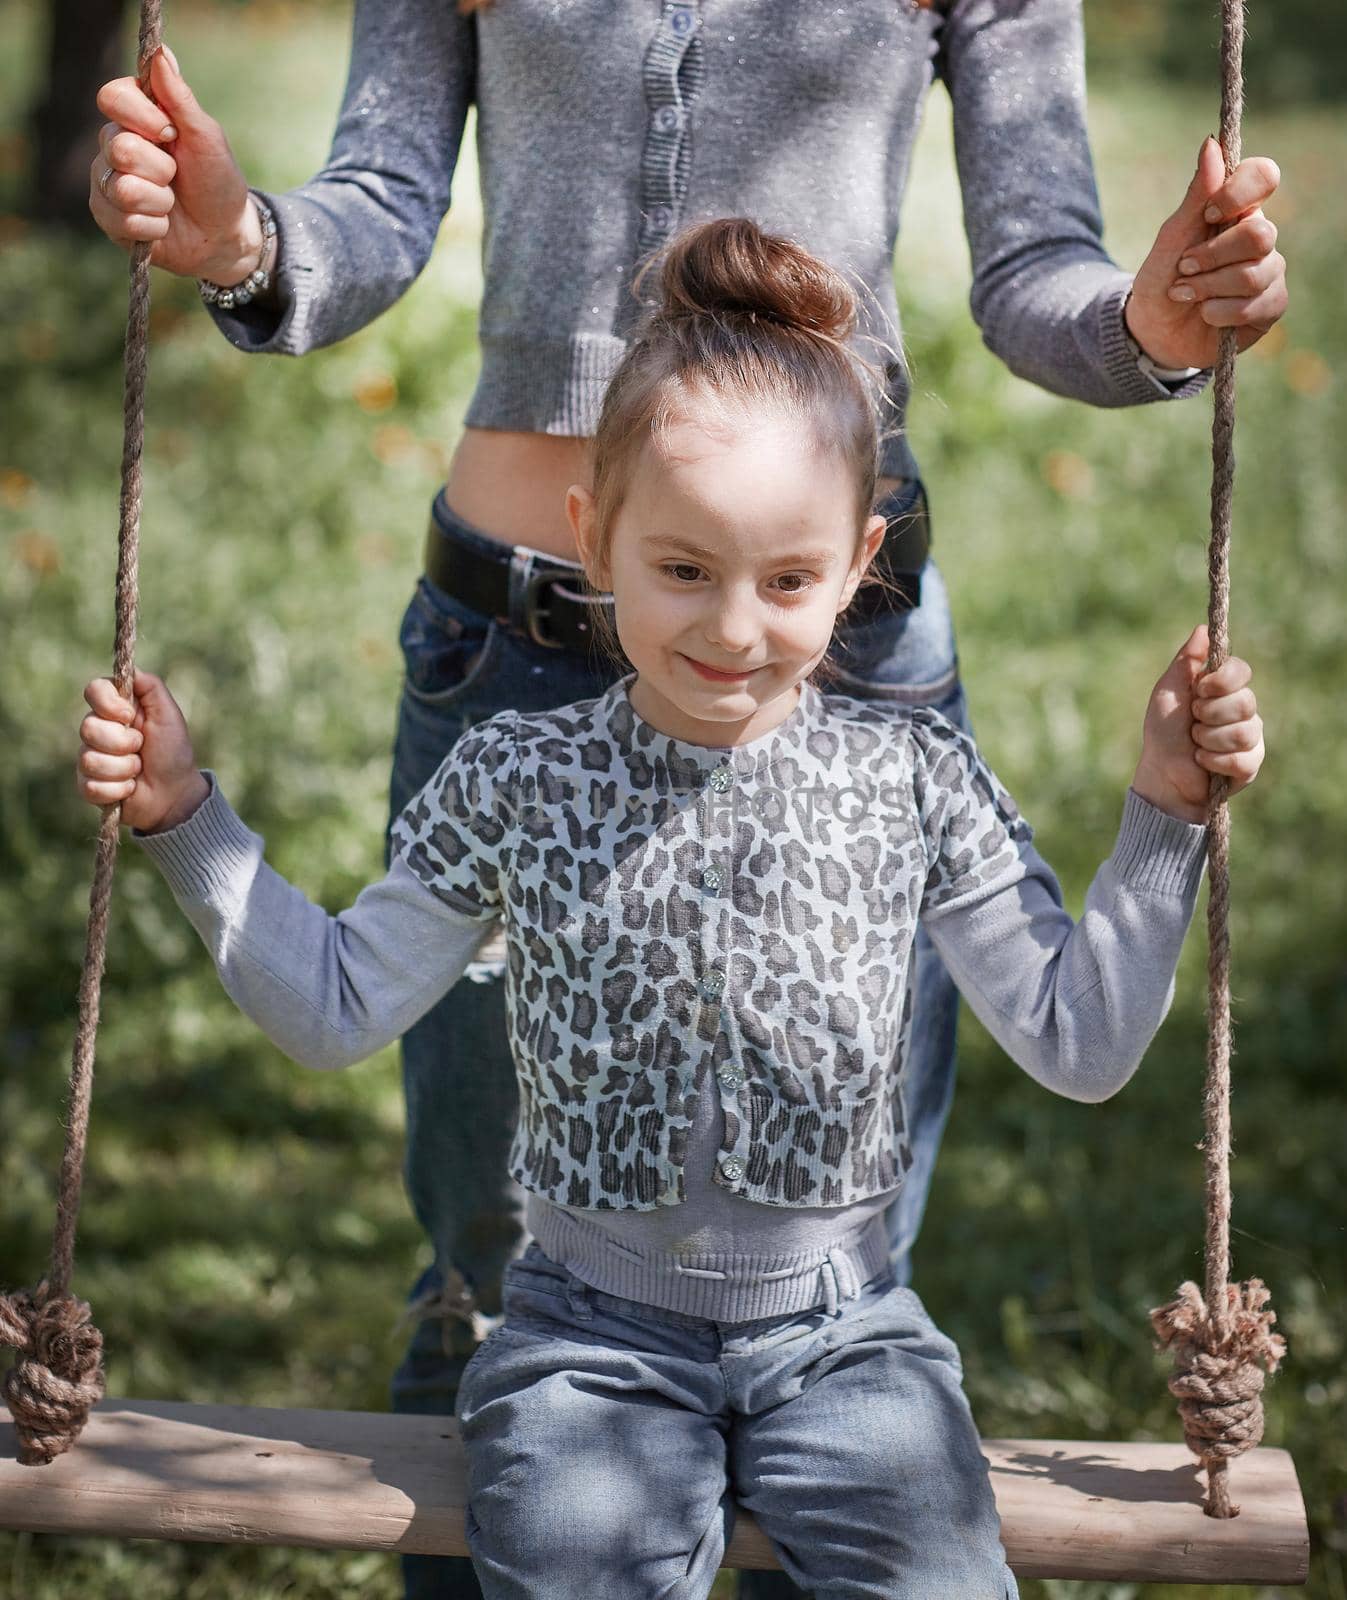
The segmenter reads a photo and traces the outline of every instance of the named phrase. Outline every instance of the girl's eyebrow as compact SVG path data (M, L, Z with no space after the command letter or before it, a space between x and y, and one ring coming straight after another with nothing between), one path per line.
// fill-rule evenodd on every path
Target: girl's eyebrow
M651 550L677 550L705 561L715 561L719 553L701 546L679 535L658 535L650 534L644 536L644 545ZM824 549L815 549L773 555L769 564L816 564L828 567L834 559L837 552Z

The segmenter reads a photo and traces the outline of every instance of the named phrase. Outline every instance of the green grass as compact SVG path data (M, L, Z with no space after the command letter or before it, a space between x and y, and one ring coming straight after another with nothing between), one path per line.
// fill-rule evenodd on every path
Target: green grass
M398 672L396 624L413 579L427 502L442 476L475 374L476 183L466 162L435 261L399 307L352 340L299 362L244 359L212 331L187 285L155 276L139 660L168 676L212 765L280 868L334 907L377 872ZM1324 111L1260 116L1250 109L1244 147L1276 155L1286 177L1273 213L1291 264L1292 313L1240 368L1233 642L1254 664L1270 754L1260 781L1234 804L1235 1266L1270 1283L1291 1356L1268 1390L1267 1441L1294 1451L1314 1520L1314 1600L1347 1600L1342 1153L1347 1128L1338 1042L1347 1026L1340 854L1347 759L1340 734L1343 550L1340 191L1347 135ZM106 1336L112 1392L281 1404L380 1407L402 1344L392 1325L425 1251L400 1189L401 1099L394 1052L341 1076L307 1075L277 1055L233 1009L155 872L129 848L118 871L77 1279ZM972 715L982 747L1033 823L1075 909L1114 835L1150 684L1204 610L1209 402L1102 413L1017 381L982 347L970 320L944 98L935 96L915 173L897 267L916 384L911 429L932 490L937 555L952 590ZM110 660L126 260L109 246L44 238L3 220L0 362L7 417L0 454L0 622L8 667L0 780L1 1285L33 1283L45 1264L95 817L73 793L81 684ZM988 1436L1179 1437L1145 1313L1201 1268L1200 1083L1203 1057L1204 943L1199 925L1185 953L1172 1014L1133 1085L1103 1108L1052 1099L1012 1067L964 1010L959 1093L917 1258L917 1284L932 1314L962 1345L974 1413ZM346 59L342 17L273 5L187 11L169 35L204 102L221 114L249 174L276 187L302 179L321 161ZM0 1535L0 1596L307 1597L398 1594L393 1558ZM1139 86L1095 95L1090 117L1114 256L1132 265L1182 188L1214 110L1211 97ZM0 65L6 105L20 104L38 46L32 11L0 3L11 51ZM1188 1587L1027 1583L1026 1600L1181 1600ZM0 209L12 204L25 155L12 122L3 127Z

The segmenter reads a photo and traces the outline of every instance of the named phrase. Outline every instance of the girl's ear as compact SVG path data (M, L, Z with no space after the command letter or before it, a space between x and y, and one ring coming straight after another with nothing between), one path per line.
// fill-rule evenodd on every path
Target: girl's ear
M882 545L887 527L886 519L879 514L870 518L849 574L844 584L837 609L840 613L849 604L864 573Z
M565 504L566 514L577 543L580 559L592 584L598 588L607 589L608 573L595 573L594 564L597 532L595 514L595 500L593 494L581 484L573 484L567 490Z

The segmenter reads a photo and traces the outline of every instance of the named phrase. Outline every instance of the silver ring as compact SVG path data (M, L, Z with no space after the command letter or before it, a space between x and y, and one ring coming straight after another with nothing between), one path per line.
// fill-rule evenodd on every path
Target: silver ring
M105 199L107 198L107 186L109 181L115 174L117 170L109 164L106 164L104 172L98 180L98 186Z

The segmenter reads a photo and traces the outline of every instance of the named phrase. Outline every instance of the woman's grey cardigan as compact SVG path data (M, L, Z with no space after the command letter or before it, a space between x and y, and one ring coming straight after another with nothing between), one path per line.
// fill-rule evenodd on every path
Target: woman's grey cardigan
M886 367L886 429L902 424L909 387L892 272L900 209L926 93L937 76L951 93L958 174L973 268L971 310L986 343L1015 373L1051 391L1105 407L1198 393L1210 370L1166 382L1139 368L1121 317L1132 277L1107 255L1085 124L1083 45L1079 0L955 0L923 10L908 0L635 0L497 0L465 17L451 0L356 0L349 77L329 161L311 181L285 193L261 190L279 218L281 306L210 313L239 349L297 354L344 339L392 305L425 267L447 208L467 112L475 105L484 217L480 376L465 422L490 428L589 436L639 307L629 288L637 263L687 221L743 213L849 271L864 294L858 349ZM918 475L905 437L886 439L882 470L899 478Z

